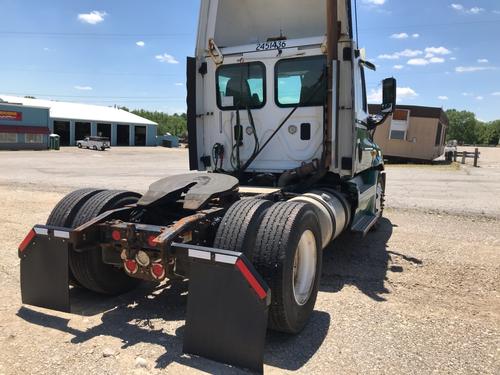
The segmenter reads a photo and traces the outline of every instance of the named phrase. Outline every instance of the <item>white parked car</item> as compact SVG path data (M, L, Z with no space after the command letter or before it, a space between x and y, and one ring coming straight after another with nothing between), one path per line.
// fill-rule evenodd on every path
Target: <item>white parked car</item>
M104 137L90 136L92 137L87 137L82 140L77 140L76 144L78 148L84 148L103 151L107 148L110 148L110 143L109 138L105 137Z

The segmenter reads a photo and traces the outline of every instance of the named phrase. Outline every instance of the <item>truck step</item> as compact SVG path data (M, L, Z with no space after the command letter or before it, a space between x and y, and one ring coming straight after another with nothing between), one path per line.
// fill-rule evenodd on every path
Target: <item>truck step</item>
M362 234L360 235L365 236L371 228L377 221L378 217L376 215L370 214L364 214L357 217L351 227L351 231L357 233Z

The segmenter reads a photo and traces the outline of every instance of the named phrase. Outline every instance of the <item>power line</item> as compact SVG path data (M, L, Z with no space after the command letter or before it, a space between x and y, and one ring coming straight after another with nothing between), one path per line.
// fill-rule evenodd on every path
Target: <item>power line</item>
M81 72L61 71L57 71L34 69L30 69L8 68L0 67L0 73L4 71L15 72L27 72L38 73L51 74L74 75L91 75L114 76L132 76L155 77L173 77L179 75L173 74L167 74L139 73L117 72Z
M43 96L46 97L69 98L97 99L110 100L156 100L184 100L186 99L178 96L173 97L163 96L140 96L136 97L132 96L109 96L87 95L62 95L58 94L36 93L29 93L9 92L0 93L0 98L2 94L6 95L21 96L30 96L39 97Z
M4 30L0 30L0 35L24 36L27 37L69 37L98 38L141 38L158 39L173 38L185 36L190 36L193 34L187 33L174 33L170 34L164 33L79 33L57 32L24 31Z
M396 25L392 26L388 25L364 28L361 28L358 30L363 31L379 30L388 29L399 29L416 27L434 27L438 28L443 27L459 25L480 24L487 24L500 23L500 19L498 20L494 20L472 21L456 22L442 23L414 24L400 25Z

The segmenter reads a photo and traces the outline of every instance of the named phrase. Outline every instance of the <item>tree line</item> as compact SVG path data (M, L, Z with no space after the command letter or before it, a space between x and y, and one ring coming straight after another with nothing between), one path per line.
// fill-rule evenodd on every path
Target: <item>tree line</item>
M142 109L134 110L130 111L127 107L120 106L119 108L127 111L157 123L158 127L157 135L163 135L167 133L178 136L182 138L187 138L187 118L186 113L177 114L177 113L170 115L166 113L158 111L150 111Z
M483 122L478 120L473 112L465 111L460 111L453 109L451 109L446 112L449 120L449 124L447 134L447 140L456 140L461 144L473 144L496 145L500 144L500 120L497 120L489 122Z

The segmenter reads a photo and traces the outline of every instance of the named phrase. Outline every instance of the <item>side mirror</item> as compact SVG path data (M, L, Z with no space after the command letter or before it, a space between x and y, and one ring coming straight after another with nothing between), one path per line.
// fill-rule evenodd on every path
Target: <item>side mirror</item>
M387 78L382 81L383 89L383 102L381 108L383 114L390 114L395 110L396 106L396 95L397 83L395 78Z

